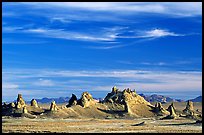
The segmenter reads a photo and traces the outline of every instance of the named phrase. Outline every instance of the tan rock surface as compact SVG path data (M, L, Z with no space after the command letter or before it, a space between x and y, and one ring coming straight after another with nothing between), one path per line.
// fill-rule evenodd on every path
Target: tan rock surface
M17 108L22 108L26 105L24 99L22 98L22 94L18 94L17 103Z
M31 106L38 107L37 101L34 99L32 99L31 102Z
M57 111L59 109L56 104L54 100L52 103L51 101L50 111Z

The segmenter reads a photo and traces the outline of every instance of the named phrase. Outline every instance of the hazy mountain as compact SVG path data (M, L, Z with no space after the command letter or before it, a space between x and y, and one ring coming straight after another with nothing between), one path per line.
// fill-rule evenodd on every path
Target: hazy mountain
M167 96L159 95L155 94L151 95L138 94L141 96L146 100L149 102L159 102L163 103L170 102L185 102L184 100L180 99L174 99ZM49 98L45 97L41 99L37 99L35 100L39 103L52 103L50 102L55 101L57 103L68 103L68 102L70 98L71 97L65 97L53 98ZM199 96L193 99L188 99L194 102L202 102L202 96ZM102 98L95 98L93 99L101 101L104 99ZM26 101L26 103L30 104L30 101ZM17 100L13 101L16 102L16 101Z
M147 100L149 102L159 102L163 103L168 102L182 102L185 100L179 99L174 99L166 96L154 94L153 95L149 95L139 94L141 96L145 98L145 100ZM68 103L68 102L70 98L71 97L65 97L53 98L49 98L45 97L41 99L37 99L35 100L39 103L52 103L50 102L55 101L57 103ZM202 96L200 96L194 99L190 99L194 102L201 102L202 100ZM101 101L104 99L100 98L95 98L93 99ZM25 101L28 103L30 103L30 101Z
M50 102L55 101L57 103L68 103L68 102L70 98L69 97L65 97L53 98L45 98L47 97L41 99L37 99L35 100L39 103L52 103Z
M144 100L147 100L149 102L159 102L163 103L170 102L181 102L185 100L178 99L174 99L166 96L154 94L149 96L150 95L138 94L144 98L146 99Z
M190 99L191 101L196 102L202 102L202 96L199 96L193 99Z

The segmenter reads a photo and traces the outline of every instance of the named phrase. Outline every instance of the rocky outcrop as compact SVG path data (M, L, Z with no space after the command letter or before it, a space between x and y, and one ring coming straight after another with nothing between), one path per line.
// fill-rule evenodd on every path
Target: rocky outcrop
M2 109L6 109L15 108L15 103L12 102L8 104L4 102L2 106Z
M173 106L173 102L168 108L168 111L171 113L169 115L163 118L164 119L175 119L177 116L175 112L175 107Z
M131 106L131 101L134 100L135 97L137 96L135 91L131 91L128 87L128 89L123 90L123 93L122 98L124 102L125 107L125 111L130 114L134 114L133 113L130 106Z
M51 101L50 111L55 111L59 110L59 109L56 104L54 100L52 103Z
M112 89L112 93L117 93L118 91L117 87L115 85Z
M170 112L171 111L171 107L173 107L173 108L176 112L176 109L173 102L172 102L166 110Z
M155 105L155 107L154 112L158 115L169 115L169 112L165 109L163 107L161 103L159 102L158 101Z
M77 99L76 95L72 94L72 96L69 101L68 105L66 105L66 107L70 107L76 105L77 105Z
M15 108L15 104L16 103L12 102L8 105L12 108Z
M22 108L26 105L25 102L22 97L22 94L18 94L18 96L16 104L16 108L18 109Z
M23 113L28 113L28 111L25 105L23 108Z
M87 92L83 92L81 98L77 101L77 105L78 104L85 108L90 106L91 105L95 104L95 102L91 94Z
M102 102L103 103L108 102L113 103L113 102L117 103L121 103L122 101L122 92L119 91L116 87L115 85L112 89L111 93L108 93L107 95Z
M32 99L31 102L31 106L38 107L37 101L34 99Z
M173 106L170 106L170 111L169 109L170 115L173 119L174 118L177 116L175 112L175 110Z
M117 111L117 107L115 106L121 105L125 106L123 111L129 114L134 115L144 115L140 112L145 111L146 114L147 112L149 116L150 112L150 107L148 106L153 106L148 102L144 99L144 98L137 94L135 90L131 90L130 88L125 89L122 91L121 91L114 86L112 89L111 93L108 93L107 95L102 102L102 103L106 104L110 104L111 103L114 109L114 105L116 108Z
M14 104L14 102L12 102L8 104L4 104L4 107L1 109L3 109L2 111L2 115L9 116L18 116L23 113L24 109L24 107L26 107L25 101L23 99L21 94L18 94L17 100ZM26 113L26 110L25 111Z
M202 112L194 111L193 102L189 100L188 101L186 105L186 108L184 109L182 114L180 114L181 117L185 117L190 118L197 120L203 119L202 118Z
M183 111L183 113L188 114L190 114L194 113L193 102L189 100L188 101L186 107Z

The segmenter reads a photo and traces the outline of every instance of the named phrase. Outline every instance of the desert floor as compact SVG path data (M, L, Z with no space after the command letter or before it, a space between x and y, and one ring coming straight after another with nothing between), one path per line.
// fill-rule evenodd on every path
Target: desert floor
M57 133L57 132L62 133L86 132L99 133L106 132L110 133L121 132L127 132L125 133L132 132L142 132L149 133L147 132L156 133L202 133L202 124L194 124L194 120L187 119L165 120L157 120L154 118L150 118L128 119L31 119L25 118L11 119L7 119L5 118L1 120L3 124L2 127L2 132L5 133L12 133L12 132L16 133L20 132L29 133L50 133L48 132ZM142 125L138 124L144 121L146 122Z
M3 116L2 119L2 132L5 133L76 133L74 132L81 133L128 133L130 132L139 133L143 132L148 133L202 133L202 124L195 124L196 120L181 117L171 120L168 119L164 120L160 120L159 117L145 118L123 119L119 119L111 118L107 119L87 118L68 118L64 119L40 118L33 119L25 118L17 118L7 117ZM186 103L175 103L175 107L180 110L184 109ZM202 103L194 103L194 109L198 109L202 112ZM166 108L170 103L162 105ZM45 107L50 105L41 105ZM138 124L143 122L145 124Z

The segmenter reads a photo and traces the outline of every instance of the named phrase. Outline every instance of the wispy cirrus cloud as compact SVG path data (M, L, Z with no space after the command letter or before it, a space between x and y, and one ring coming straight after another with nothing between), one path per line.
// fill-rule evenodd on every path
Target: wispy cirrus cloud
M137 37L146 38L156 38L168 36L186 36L183 34L178 34L173 32L167 31L169 30L159 29L152 29L154 30L150 30L141 32L141 33L142 34Z
M9 83L4 82L2 85L2 89L15 89L19 88L19 85L15 84Z
M24 79L41 78L37 80L40 86L40 83L47 85L54 85L54 82L49 79L53 77L58 78L68 78L73 77L77 78L80 77L80 79L84 78L86 82L86 78L115 78L116 80L120 79L127 80L133 80L137 81L142 80L146 83L147 83L151 84L152 82L148 80L157 80L158 89L160 89L158 85L163 84L169 85L167 84L171 82L180 83L187 81L188 82L192 81L193 82L197 82L195 87L200 88L201 88L201 86L197 84L202 82L202 72L194 71L165 71L137 70L106 70L90 71L86 70L82 71L59 70L42 70L38 69L40 70L22 70L25 72L23 72L19 70L12 72L3 72L3 79L5 80L13 78L20 79ZM186 86L182 85L185 89L186 91ZM47 79L41 79L43 78L49 78ZM194 83L190 84L193 85Z
M55 86L55 83L51 80L47 79L43 79L42 78L38 79L35 83L34 81L33 85L40 86L50 87L51 86Z
M40 29L29 29L24 31L24 32L33 33L43 34L45 36L53 38L58 38L71 40L75 40L92 41L112 41L115 39L110 36L111 35L107 35L101 36L97 35L93 36L95 35L84 34L76 32L68 31L57 29L44 29L38 28Z
M115 37L110 33L93 33L95 34L82 33L71 31L66 30L62 29L54 29L42 28L38 28L32 29L34 28L28 29L24 29L21 27L4 27L3 30L3 32L14 33L19 33L17 32L23 33L27 33L38 34L45 37L56 38L68 40L73 40L90 41L114 41L115 39Z
M8 98L10 97L15 98L18 93L22 93L27 98L34 96L41 97L55 97L64 96L64 94L70 94L66 96L68 96L72 93L79 93L79 94L83 91L104 91L105 93L111 89L115 85L120 89L129 88L145 92L152 91L156 92L161 91L165 92L177 91L181 92L194 91L202 91L202 72L198 71L163 71L141 70L98 70L92 71L88 70L80 71L67 70L37 69L20 69L16 70L12 69L14 70L2 71L3 87L2 86L3 94L3 98Z
M119 42L121 38L130 39L148 39L165 37L172 36L178 37L179 36L185 36L185 34L180 34L163 29L143 30L138 30L134 33L130 33L133 35L126 36L122 36L123 33L126 32L124 29L129 29L126 27L115 27L103 29L98 29L100 30L96 33L88 34L90 33L83 33L77 32L61 29L51 29L45 28L25 29L22 27L4 27L3 30L5 32L21 32L28 33L39 34L46 37L63 39L70 40L77 40L88 41L92 41L111 42L117 41L115 43ZM96 47L96 49L110 49L115 48L122 47L125 45L120 45L116 46L104 46ZM93 48L95 47L90 47Z
M127 15L137 13L150 13L150 14L154 13L167 15L184 17L191 16L202 15L202 3L200 2L178 2L174 3L170 2L81 2L80 4L77 2L66 2L56 3L48 2L44 3L42 2L41 4L35 3L20 3L23 4L32 5L38 8L46 8L52 7L65 8L65 9L69 8L73 10L76 9L94 11L99 11L117 13L123 10L122 15L127 14Z
M40 37L45 37L69 40L107 43L106 45L90 46L85 48L98 49L109 49L120 48L133 45L142 41L145 42L159 38L166 37L175 37L186 36L190 33L178 33L169 29L161 28L153 29L150 27L145 30L141 28L137 29L127 24L136 23L135 20L141 21L141 19L135 19L135 13L140 16L146 15L157 14L158 16L163 15L170 17L175 16L179 17L198 16L202 15L201 8L202 3L197 2L193 3L176 3L160 2L156 3L146 2L145 3L141 2L109 2L111 3L103 2L83 2L79 3L71 2L54 3L50 2L42 3L41 4L33 2L29 3L25 3L11 3L7 6L13 9L22 7L25 10L29 8L29 12L24 13L20 10L19 14L24 18L24 16L31 16L38 17L42 22L38 22L34 20L25 19L29 22L32 20L32 26L22 26L3 25L3 32L6 33L19 32L28 33ZM86 24L96 21L103 22L113 23L108 27L102 27L100 26L90 29L86 27ZM16 10L7 11L4 3L4 13L6 18L12 17L14 16L8 16L5 14L15 14L14 11ZM82 21L89 22L84 24L84 27L75 27L75 23L81 22ZM128 43L120 41L126 39L134 39L135 41L131 41L127 44ZM64 24L60 27L54 28L59 25L55 22L60 22ZM50 9L56 9L50 14ZM73 24L76 29L72 29L71 27ZM71 25L68 27L63 25L66 24ZM134 18L132 23L131 18ZM112 18L111 22L109 18ZM140 25L140 22L137 23ZM110 45L110 43L114 45ZM124 11L126 12L119 12Z
M160 66L171 65L165 62L158 62L154 63L148 62L143 62L140 64L145 65L156 66Z
M71 20L61 17L54 17L49 20L52 22L57 22L66 23L70 23L71 21Z
M158 29L143 30L139 30L135 31L136 32L132 34L134 35L126 36L114 36L117 38L133 38L137 39L146 38L159 38L163 37L176 36L176 37L179 36L185 36L185 34L180 34L173 32L170 31L165 29L160 29L156 28Z

